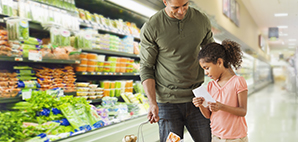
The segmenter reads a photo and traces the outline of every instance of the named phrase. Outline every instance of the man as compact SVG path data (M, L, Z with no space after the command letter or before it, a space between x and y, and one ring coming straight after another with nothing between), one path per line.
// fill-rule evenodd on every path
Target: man
M209 20L206 15L193 8L189 7L189 0L163 0L166 7L158 12L147 21L143 26L141 30L141 48L140 52L141 64L140 75L142 83L150 105L148 115L149 122L159 124L160 142L165 142L169 133L172 132L178 135L183 139L184 126L186 126L194 141L199 142L211 142L210 120L204 118L199 109L194 106L192 102L193 95L192 90L200 86L204 80L204 71L200 66L197 57L201 46L214 41Z

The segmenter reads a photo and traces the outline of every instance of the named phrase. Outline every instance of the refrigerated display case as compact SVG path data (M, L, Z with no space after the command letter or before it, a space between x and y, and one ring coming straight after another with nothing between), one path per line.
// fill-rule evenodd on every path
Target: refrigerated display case
M273 81L272 70L272 69L271 65L265 62L258 59L256 59L255 64L254 74L253 79L254 77L254 90L258 90L262 88L267 85Z

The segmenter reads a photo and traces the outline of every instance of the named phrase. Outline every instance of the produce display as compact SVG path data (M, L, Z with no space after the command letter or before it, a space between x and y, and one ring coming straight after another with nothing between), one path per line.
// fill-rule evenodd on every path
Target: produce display
M76 72L84 72L93 73L98 72L113 73L136 73L139 69L139 62L131 58L118 56L98 54L97 49L109 50L119 52L134 54L139 54L139 47L138 42L134 41L136 37L139 37L140 30L134 23L128 22L118 19L113 20L96 13L93 14L86 10L76 8L73 0L0 0L0 14L10 16L3 19L6 27L0 27L0 56L8 56L1 59L5 62L9 61L14 64L8 66L7 70L0 70L0 101L2 101L0 112L0 141L14 142L16 141L39 142L53 141L79 134L129 119L136 116L145 114L148 103L147 99L143 94L139 93L142 89L140 85L135 85L134 80L104 80L98 77L93 80L86 81L76 80L84 78L76 77ZM23 96L23 101L15 102L3 103L4 99ZM41 55L42 60L30 59L33 54L37 56ZM76 60L76 64L68 62L64 64L65 60ZM60 65L53 64L55 60L62 60ZM37 34L40 30L48 32L50 34ZM40 24L43 29L36 29L36 25ZM80 25L88 28L80 28ZM88 26L89 22L92 26ZM110 34L102 34L107 32ZM44 58L45 62L41 62ZM128 100L124 102L118 101Z

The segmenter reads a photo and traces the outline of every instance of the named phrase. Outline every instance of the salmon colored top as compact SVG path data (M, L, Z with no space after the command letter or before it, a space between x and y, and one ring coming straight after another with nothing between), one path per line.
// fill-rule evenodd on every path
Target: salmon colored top
M236 116L236 115L223 111L219 110L219 111L211 113L211 118L210 116L212 134L223 139L232 139L241 138L247 136L247 126L246 122L245 117ZM247 86L246 82L244 78L240 76L234 75L225 85L221 87L218 85L218 81L212 81L208 83L207 90L213 98L217 101L226 105L234 107L238 107L238 94L243 91L247 91Z

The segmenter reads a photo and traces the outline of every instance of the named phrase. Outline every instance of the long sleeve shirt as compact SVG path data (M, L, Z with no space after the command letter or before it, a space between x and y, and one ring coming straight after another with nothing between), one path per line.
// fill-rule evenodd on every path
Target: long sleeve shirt
M141 30L141 34L140 65L141 63L140 73L141 81L143 81L150 78L155 79L156 85L156 98L158 103L181 103L190 102L194 96L191 90L201 85L204 80L204 71L200 66L197 57L201 46L209 43L214 42L213 35L211 31L211 25L209 20L206 15L193 8L189 7L185 16L184 19L180 20L169 17L166 13L164 9L159 11L144 24Z

